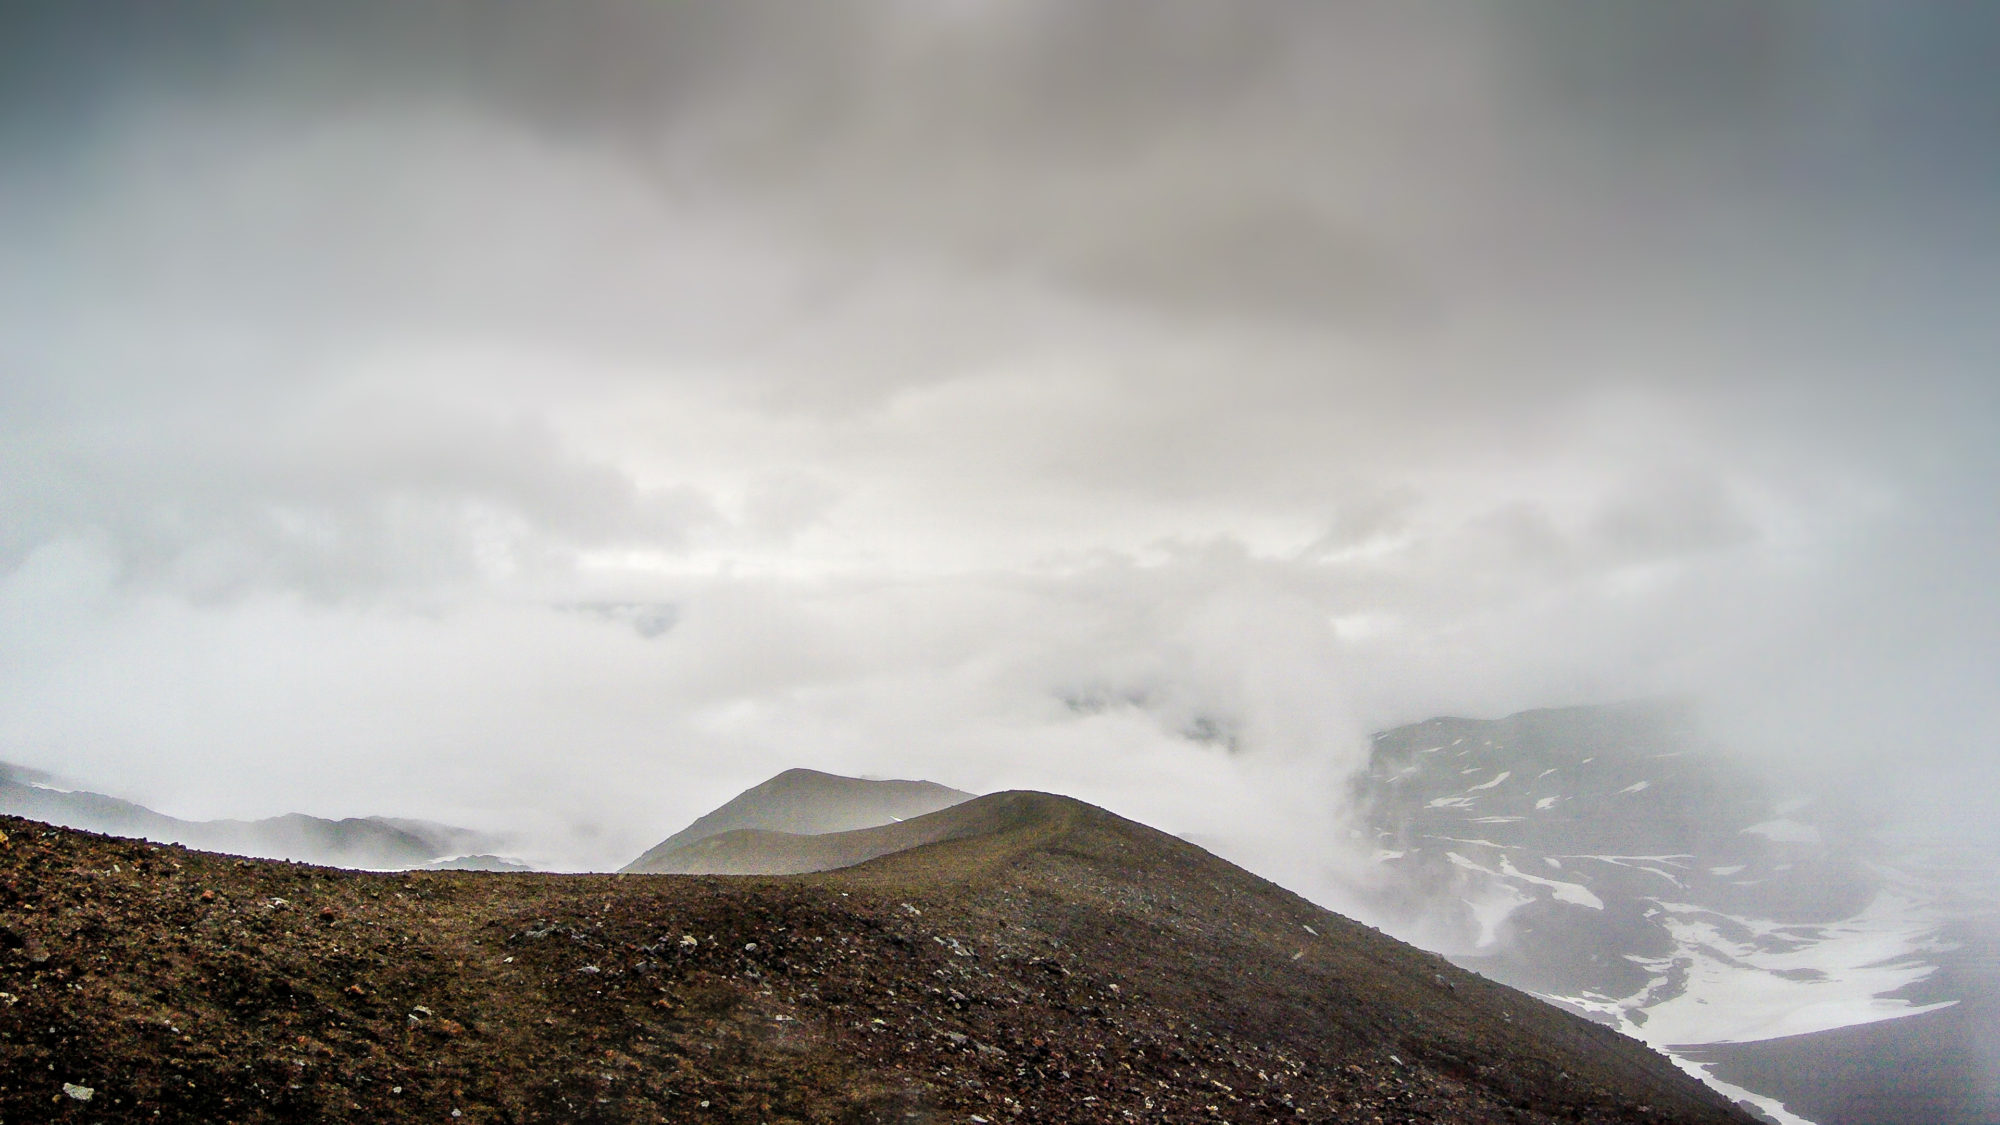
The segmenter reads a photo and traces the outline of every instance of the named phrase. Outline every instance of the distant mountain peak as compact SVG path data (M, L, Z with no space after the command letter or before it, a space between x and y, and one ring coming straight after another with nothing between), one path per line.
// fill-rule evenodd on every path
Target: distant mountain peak
M743 792L655 846L624 869L628 872L682 871L674 855L721 834L746 831L800 837L849 832L896 824L967 801L974 795L929 781L854 778L795 766Z
M414 867L441 859L491 851L497 842L481 832L427 821L381 817L352 817L335 820L295 812L256 820L229 819L196 821L170 816L130 801L78 788L59 788L49 783L73 784L38 770L0 762L0 813L24 816L72 828L175 844L227 854L356 868L395 869Z

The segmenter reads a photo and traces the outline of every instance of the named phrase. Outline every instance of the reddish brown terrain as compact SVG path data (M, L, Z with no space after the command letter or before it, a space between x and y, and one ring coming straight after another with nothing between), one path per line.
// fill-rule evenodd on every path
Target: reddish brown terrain
M372 874L218 856L0 819L0 1121L183 1122L1254 1122L1746 1122L1743 1115L1642 1046L1320 909L1177 839L1062 797L1003 792L930 815L950 819L932 842L837 872L785 877L565 876L453 872Z

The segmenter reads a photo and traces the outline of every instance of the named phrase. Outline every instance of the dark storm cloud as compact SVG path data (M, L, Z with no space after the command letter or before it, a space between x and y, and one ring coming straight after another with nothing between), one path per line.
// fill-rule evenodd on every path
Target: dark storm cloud
M1676 293L1680 330L1751 304L1762 322L1789 303L1768 292L1811 242L1851 245L1850 269L1940 219L1905 214L1894 192L1915 191L1961 215L1997 183L1988 137L1995 89L1974 67L1994 21L1974 9L1927 8L1886 34L1867 6L1701 2L1513 5L890 4L844 7L597 5L587 18L530 5L366 4L319 10L216 3L186 10L33 8L16 43L15 126L55 148L160 97L235 102L247 91L292 116L392 115L443 105L516 123L565 146L604 146L636 165L668 201L722 200L786 221L858 270L885 254L939 257L951 269L1051 279L1179 316L1233 314L1360 330L1569 313L1619 333L1658 324L1611 305ZM1717 255L1734 255L1742 269L1713 271ZM1866 218L1869 239L1844 233Z

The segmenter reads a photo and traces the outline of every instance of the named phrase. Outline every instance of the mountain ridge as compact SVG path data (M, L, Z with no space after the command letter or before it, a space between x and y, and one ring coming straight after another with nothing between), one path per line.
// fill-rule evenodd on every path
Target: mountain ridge
M189 820L165 814L129 800L86 790L57 787L58 777L41 770L0 762L0 812L84 830L135 837L257 858L311 862L370 869L400 869L492 850L497 842L482 832L421 820L375 816L330 819L295 812L261 819Z
M835 872L781 877L356 872L241 860L0 818L10 875L0 891L0 992L0 1119L45 1119L50 1112L107 1121L758 1121L852 1125L981 1120L1047 1123L1267 1121L1736 1123L1749 1119L1644 1046L1319 908L1182 840L1066 797L1010 791L930 814L954 825L982 825Z
M704 862L715 849L685 855L711 838L732 832L749 831L803 837L874 828L920 816L966 801L974 795L928 781L853 778L795 766L747 790L652 847L621 870L627 873L758 873L752 870L732 872L707 872ZM763 842L777 849L804 847L772 839ZM740 840L730 854L742 854L746 844ZM682 857L694 860L692 865L681 863Z

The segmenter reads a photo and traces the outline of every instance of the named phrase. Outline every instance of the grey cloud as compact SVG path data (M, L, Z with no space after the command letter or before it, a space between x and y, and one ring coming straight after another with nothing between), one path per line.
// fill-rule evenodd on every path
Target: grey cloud
M1310 213L1293 200L1252 198L1209 210L1197 207L1161 216L1155 224L1125 227L1111 239L1080 234L1073 261L1063 264L1063 273L1078 286L1161 309L1209 316L1219 309L1253 310L1256 316L1318 321L1328 327L1356 331L1407 330L1435 315L1435 296L1388 251L1371 245L1360 233L1340 230L1334 221Z
M1884 208L1828 194L1893 138L1862 110L1916 82L1949 29L1923 35L1919 49L1881 47L1848 93L1863 109L1827 108L1846 52L1867 46L1847 8L1760 4L1604 5L1580 16L1552 4L1474 12L1448 5L962 5L954 14L886 4L808 13L749 4L718 10L604 4L586 19L484 5L353 5L332 16L217 4L180 18L138 17L126 36L92 35L87 17L54 17L55 50L100 60L104 122L128 122L164 87L200 116L252 89L277 133L359 122L382 137L296 174L350 185L306 229L388 220L391 242L375 260L340 265L367 236L291 253L348 285L330 296L379 320L504 317L573 322L572 341L616 335L682 349L704 319L653 306L673 330L661 333L631 294L658 283L636 253L591 285L575 271L548 272L565 238L629 238L585 224L516 251L563 282L540 294L480 249L548 221L520 204L523 166L510 156L436 202L379 196L418 146L450 152L467 119L532 133L554 163L608 155L658 193L657 207L766 224L841 290L867 289L899 263L932 261L948 277L1015 278L1124 299L1167 318L1275 318L1315 331L1446 332L1450 350L1367 389L1372 396L1464 397L1476 412L1504 397L1570 393L1596 373L1576 370L1576 352L1699 335L1706 322L1772 313L1802 239L1832 238L1869 257L1871 238L1849 234ZM1963 135L1940 127L1933 148L1899 149L1890 162L1912 172L1953 159ZM1694 362L1672 377L1713 388L1782 376ZM410 173L433 181L495 159L475 128L448 165ZM1816 127L1858 138L1862 149L1827 157L1797 148ZM428 250L422 275L396 268L405 232ZM442 116L442 133L401 136L389 124ZM1642 118L1655 111L1700 143L1683 146ZM658 254L684 254L666 228L643 232ZM870 367L882 353L850 343L843 367ZM1744 267L1717 274L1702 262L1732 253ZM814 380L877 385L850 370ZM1914 237L1872 224L1886 243Z
M671 603L619 602L584 602L563 608L630 627L641 638L650 640L667 635L680 620L680 608Z
M1600 508L1591 521L1590 532L1613 552L1623 556L1651 557L1742 545L1760 534L1752 522L1735 507L1721 483L1696 473L1645 481Z
M323 598L441 588L498 573L562 571L577 549L620 544L676 550L720 518L707 499L691 489L643 489L616 469L577 457L539 425L436 412L419 404L391 399L282 404L287 413L206 411L103 419L93 426L49 435L13 451L5 492L12 518L3 545L10 564L56 539L77 538L102 544L129 578L210 599L273 586Z
M1338 500L1326 534L1307 548L1306 557L1322 556L1362 547L1377 539L1395 534L1407 528L1410 517L1421 504L1421 497L1412 487L1372 488L1365 486L1347 488L1348 495Z

